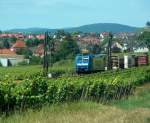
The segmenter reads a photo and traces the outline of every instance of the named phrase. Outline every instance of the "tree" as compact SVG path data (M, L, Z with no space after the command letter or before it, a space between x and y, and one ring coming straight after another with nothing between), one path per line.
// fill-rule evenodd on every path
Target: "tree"
M38 45L43 43L44 41L43 40L35 39L28 39L25 41L27 46L30 47L38 46Z
M55 34L59 40L62 36L65 36L65 31L63 30L58 30Z
M139 40L141 44L143 44L147 45L147 46L150 50L150 32L149 31L145 31L139 36L138 40Z
M3 41L3 48L5 48L9 49L10 47L10 45L7 39Z
M2 31L0 29L0 34L2 34Z
M15 37L13 37L9 39L11 43L15 44L14 43L16 42L17 38Z
M33 39L27 39L25 42L27 47L32 47L33 45Z
M150 21L147 21L146 24L147 27L150 27Z
M32 57L33 53L30 49L27 49L24 54L25 56L25 58L30 59Z
M77 41L70 41L64 40L66 41L62 41L59 45L54 55L54 57L55 61L60 61L58 60L69 58L67 57L71 58L75 58L74 57L78 52L79 54L79 48L76 42Z

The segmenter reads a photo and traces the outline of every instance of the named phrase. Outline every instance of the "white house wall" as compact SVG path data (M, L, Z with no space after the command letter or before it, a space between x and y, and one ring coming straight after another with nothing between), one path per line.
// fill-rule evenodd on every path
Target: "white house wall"
M0 62L3 67L8 67L8 59L6 58L0 58Z
M11 66L13 66L17 65L17 62L16 58L9 58L9 63L10 61Z

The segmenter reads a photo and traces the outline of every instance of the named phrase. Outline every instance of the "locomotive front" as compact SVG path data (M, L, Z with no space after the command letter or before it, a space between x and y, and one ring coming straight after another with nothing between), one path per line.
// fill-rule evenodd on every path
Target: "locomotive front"
M80 54L76 56L76 61L75 59L76 67L76 72L79 73L91 72L92 62L92 55L86 55Z

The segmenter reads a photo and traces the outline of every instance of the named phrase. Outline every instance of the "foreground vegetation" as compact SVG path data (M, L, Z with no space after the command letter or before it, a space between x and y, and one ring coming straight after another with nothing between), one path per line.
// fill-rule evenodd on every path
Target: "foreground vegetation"
M0 120L1 123L53 123L149 123L150 121L150 93L150 84L146 84L143 86L141 86L137 88L134 94L127 99L123 99L119 101L110 102L109 104L105 105L100 104L100 103L89 101L81 101L72 103L68 103L56 105L46 106L39 110L28 110L25 112L20 114L20 112L16 112L12 115L8 117L1 117Z
M1 112L8 112L11 110L23 110L29 107L34 108L40 107L44 104L53 104L65 102L70 102L80 100L93 100L106 103L113 99L117 100L132 94L134 92L135 86L150 81L150 68L148 65L147 67L133 68L128 70L118 71L109 71L101 73L97 73L88 75L74 76L69 76L65 75L58 78L49 79L42 77L39 73L23 79L24 80L19 80L13 79L8 76L6 76L0 80L0 106Z

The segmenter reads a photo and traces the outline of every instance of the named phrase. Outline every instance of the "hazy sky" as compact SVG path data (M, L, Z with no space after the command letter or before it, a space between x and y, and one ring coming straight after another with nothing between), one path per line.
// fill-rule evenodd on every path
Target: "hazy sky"
M0 29L2 30L14 28L20 28L37 27L56 28L67 27L71 27L94 23L119 23L134 26L144 26L146 22L146 21L150 20L150 0L0 0Z

